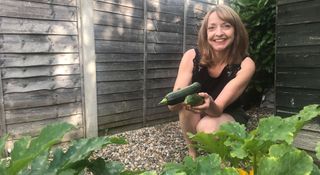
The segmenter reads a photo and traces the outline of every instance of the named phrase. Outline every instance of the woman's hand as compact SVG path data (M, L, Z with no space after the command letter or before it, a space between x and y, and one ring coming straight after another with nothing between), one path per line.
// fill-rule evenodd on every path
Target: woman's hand
M204 103L200 105L196 106L185 105L185 108L190 111L197 113L206 113L208 115L215 117L215 116L219 116L222 112L222 110L220 113L220 111L217 107L213 99L209 94L203 92L199 92L198 95L203 97L204 99Z

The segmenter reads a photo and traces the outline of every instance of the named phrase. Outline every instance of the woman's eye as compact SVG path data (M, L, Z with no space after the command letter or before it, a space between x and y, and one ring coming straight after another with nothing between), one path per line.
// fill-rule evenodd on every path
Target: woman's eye
M226 29L228 29L232 27L231 24L223 24L222 27Z
M208 29L209 30L214 30L214 27L213 26L209 26Z

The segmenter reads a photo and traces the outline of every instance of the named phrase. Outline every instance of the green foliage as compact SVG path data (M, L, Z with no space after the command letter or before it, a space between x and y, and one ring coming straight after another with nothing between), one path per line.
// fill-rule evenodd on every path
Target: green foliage
M86 139L73 140L65 152L59 147L54 147L54 145L60 142L65 133L71 130L74 126L67 123L55 123L46 127L41 131L39 136L34 138L28 137L24 137L16 141L15 143L9 159L0 158L0 174L9 175L60 175L83 174L84 170L87 169L95 174L102 175L106 174L115 175L132 175L136 174L147 175L154 175L156 172L138 172L126 171L121 163L113 161L107 161L101 158L93 159L91 157L93 152L101 149L109 144L123 144L127 142L123 138L111 137L97 137ZM6 135L0 139L0 151L4 151L4 146L8 136Z
M313 159L304 151L300 150L292 145L294 139L298 132L307 122L320 115L320 109L319 105L310 105L305 107L297 114L287 118L283 118L276 116L269 116L271 117L261 119L256 129L249 132L247 132L244 126L236 122L227 123L222 125L218 131L209 134L203 133L191 134L189 135L192 141L196 142L195 148L196 147L211 154L219 155L223 162L229 162L231 166L238 168L242 165L247 169L254 169L255 174L262 175L270 175L268 174L280 175L307 174L320 175L319 168L313 164ZM320 145L318 145L316 149L318 159L320 156Z
M274 73L275 51L275 30L276 8L276 0L230 0L230 6L237 11L246 26L248 32L249 38L249 53L251 58L253 58L256 64L256 72L247 90L248 91L254 91L262 92L268 88L273 87L274 79Z
M222 167L219 165L223 162L221 162L221 158L216 154L211 154L207 156L202 156L198 157L194 160L190 157L189 156L185 157L185 158L182 164L174 163L169 163L165 165L164 170L161 175L207 175L211 174L220 175L238 175L238 171L234 168L226 167Z

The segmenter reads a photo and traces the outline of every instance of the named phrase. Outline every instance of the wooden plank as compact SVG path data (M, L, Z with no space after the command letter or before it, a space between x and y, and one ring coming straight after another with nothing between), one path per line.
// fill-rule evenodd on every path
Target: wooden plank
M108 41L96 40L95 44L96 52L97 53L143 53L143 43L133 42L126 42L112 41Z
M293 3L281 6L278 6L278 12L277 25L283 25L294 24L303 23L318 22L320 21L319 16L320 1L307 1L309 2L305 2Z
M148 43L147 48L147 52L150 53L182 53L182 44L176 45L178 44L171 44L165 43L167 44L159 43Z
M0 23L3 25L0 25L0 33L13 34L19 33L24 34L47 34L66 35L76 35L77 33L77 26L76 22L56 21L45 21L41 20L23 19L12 18L0 17Z
M98 82L97 85L97 93L100 94L109 94L127 92L133 92L142 90L142 80L137 80L133 81L124 81L106 82Z
M142 8L143 6L143 1L145 0L95 0L98 2L103 2L107 3L114 4L121 6L136 8Z
M94 13L94 24L101 25L105 25L110 26L127 28L136 29L141 29L141 31L144 27L144 22L143 18L137 18L123 15L110 13L106 12L96 11Z
M169 110L167 105L162 105L160 106L152 107L148 107L146 113L146 115L150 116L154 114L165 113L172 112L170 111ZM176 112L175 112L176 114L178 113Z
M58 65L66 65L79 64L79 55L77 54L0 54L0 67L21 67L38 66L42 66L53 65L51 66Z
M158 60L160 61L156 60L158 61L149 61L148 65L148 69L169 69L171 68L178 69L180 61L176 60L164 60L166 61Z
M129 118L136 118L140 117L141 119L142 114L142 110L134 110L136 111L132 111L121 113L119 113L111 115L103 116L99 116L98 121L99 119L99 124L105 124L115 122L131 119Z
M170 69L148 69L147 79L148 77L148 79L161 78L175 78L177 76L178 70L176 69L172 69L168 68Z
M135 123L137 124L132 124L118 127L112 128L103 128L100 130L99 131L99 135L111 135L123 132L130 131L137 129L139 129L143 127L143 124L141 123Z
M106 94L98 94L98 104L105 103L118 102L132 100L142 99L142 92L140 91L137 91L133 92L126 92L122 93Z
M178 44L182 44L183 37L184 36L178 33L164 32L148 32L147 35L147 42L150 43L163 43Z
M53 20L77 21L77 8L72 6L63 6L59 5L47 4L32 2L21 1L5 0L1 0L0 2L0 6L2 7L0 12L0 16L14 17L21 18L40 19Z
M125 120L112 122L99 125L99 128L98 129L100 130L112 128L120 127L128 125L140 123L142 122L142 118L140 117L136 118L132 118Z
M37 53L46 52L44 53L50 52L48 53L57 52L63 53L70 52L78 52L78 40L77 36L67 36L45 35L6 35L0 34L0 45L3 47L0 47L0 53Z
M99 63L97 66L97 71L101 72L102 71L130 71L139 70L143 70L143 62L116 62L112 63Z
M183 55L183 53L158 53L154 54L152 53L148 53L148 61L166 60L176 60L180 61Z
M115 53L117 54L110 53L107 53L103 54L96 54L97 59L96 62L99 63L106 63L123 62L130 62L143 61L143 54L129 53Z
M2 86L3 88L2 76L0 72L0 136L2 136L7 132L6 129L6 118L5 114L4 101L5 103L4 98L3 90ZM0 70L1 72L1 67Z
M174 2L171 1L169 4L169 2L157 1L152 0L154 1L147 1L147 7L148 11L153 12L157 12L164 13L173 14L181 16L183 16L184 8L183 0L177 0Z
M309 123L308 123L305 125L304 125L303 129L306 130L315 132L319 132L320 134L320 124L319 126L320 122L320 118L319 117L315 119Z
M148 31L159 31L164 32L181 33L182 35L183 31L183 26L182 24L174 23L165 22L156 20L147 19L147 23L146 28Z
M80 102L75 102L77 103L71 103L56 105L50 106L46 106L34 108L18 109L5 111L6 115L6 119L7 125L21 123L21 124L29 122L39 121L47 119L55 119L68 116L75 115L81 115L82 113L82 107Z
M66 89L46 90L23 93L16 93L6 94L4 97L5 105L5 109L8 110L23 108L30 108L43 106L47 106L66 103L79 102L81 101L81 89L79 88L75 88L73 89Z
M122 6L118 4L106 3L97 1L93 1L94 5L94 9L98 11L108 12L122 15L127 16L135 17L139 18L143 18L143 8L135 7L134 8L132 7Z
M147 98L153 98L160 97L164 97L165 95L173 90L173 85L172 87L160 88L148 89L147 94Z
M59 5L72 6L76 6L76 0L28 0L26 1L33 2L37 2L41 3L54 4ZM22 0L25 1L27 0Z
M314 132L305 130L301 130L303 131L300 131L294 141L294 145L298 147L299 148L310 151L314 152L315 150L316 145L320 139L320 133L318 132Z
M311 0L277 0L276 2L278 6L283 5L290 4L298 2L306 2Z
M276 101L278 106L281 106L291 108L298 108L302 109L303 107L307 105L316 103L320 103L320 94L319 90L306 89L296 88L298 89L290 88L277 87L276 96Z
M277 38L277 46L280 47L292 46L307 45L320 45L320 29L319 31L320 26L320 22L316 23L300 24L293 25L279 26L277 28L278 37Z
M98 109L98 114L99 116L110 115L120 113L128 112L137 110L142 109L142 102L144 102L140 99L136 100L124 101L119 102L115 102L109 103L99 104Z
M97 80L98 82L105 81L124 81L129 80L127 81L134 80L139 80L143 79L143 70L139 69L141 70L137 70L123 71L124 70L117 71L99 72L97 72Z
M149 98L147 99L148 103L147 104L147 108L154 108L160 107L164 106L158 103L163 99L163 96L159 96L161 97Z
M165 78L163 79L149 79L147 83L147 89L151 89L164 88L173 87L175 80L175 78Z
M147 121L146 126L147 127L149 127L162 124L171 122L178 121L178 117L176 116L171 116L167 118L157 118L154 120L151 119Z
M149 19L156 20L164 22L173 23L177 23L182 25L183 23L183 17L182 13L180 17L180 15L170 14L162 13L148 12L147 17Z
M45 77L30 78L20 79L7 79L3 81L3 90L5 94L10 93L23 92L27 92L41 90L51 90L61 88L75 88L80 87L80 76L78 75L71 75L69 76L65 76Z
M277 46L276 52L277 56L279 54L319 54L320 49L320 45L310 45L308 46L299 46L283 47L279 47Z
M80 13L81 17L78 16L79 25L81 26L80 40L81 47L80 52L82 57L83 65L83 81L81 81L81 87L83 90L83 97L84 103L83 105L84 109L85 129L85 133L86 137L96 137L98 134L97 125L98 127L97 120L97 102L96 67L95 47L94 32L94 25L93 20L94 15L93 8L94 6L92 1L80 0Z
M143 42L143 30L133 29L124 28L120 27L114 27L110 26L106 27L107 26L96 25L95 28L95 40L99 39L100 40L105 40L122 41L139 42Z
M187 14L186 14L189 19L189 17L194 18L196 18L200 20L203 19L203 18L207 12L211 10L217 3L213 3L215 2L208 4L204 3L200 3L197 1L190 1L188 6L187 9Z
M167 113L162 113L149 115L145 118L147 118L147 123L149 124L153 122L151 121L157 121L158 125L159 123L159 122L163 120L168 122L169 121L176 121L178 116L176 113L166 112Z
M43 76L52 76L65 75L80 74L80 69L79 65L59 65L57 66L48 66L36 67L16 68L4 68L2 69L3 79L16 78L27 78Z
M12 137L12 139L17 139L21 137L22 136L34 136L38 135L40 130L44 127L50 124L57 122L67 122L74 125L75 127L80 129L81 126L83 126L82 120L82 116L80 115L72 115L74 116L70 116L61 118L56 118L47 120L35 121L37 122L24 123L12 124L8 125L8 132ZM82 137L84 135L83 132L80 136Z
M276 56L276 63L277 67L292 67L309 68L313 68L320 67L320 52L318 53L284 53L286 54L278 53Z
M297 88L316 89L320 89L320 79L319 77L320 73L320 69L314 68L316 69L310 69L312 68L306 69L302 69L304 68L298 69L291 68L293 69L291 69L287 68L289 69L278 69L276 75L276 86L281 87L292 87Z

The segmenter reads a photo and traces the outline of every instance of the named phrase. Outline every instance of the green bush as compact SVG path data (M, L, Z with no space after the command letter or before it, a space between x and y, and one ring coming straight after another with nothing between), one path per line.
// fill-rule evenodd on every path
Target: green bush
M237 11L246 26L248 33L250 41L249 48L249 54L254 60L256 64L256 72L247 90L248 96L248 101L259 103L261 99L261 96L257 95L263 93L267 89L272 88L274 84L274 74L275 52L275 33L276 11L276 0L230 0L230 6L236 11ZM256 95L252 92L256 91ZM255 99L256 96L259 99Z

